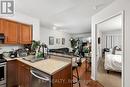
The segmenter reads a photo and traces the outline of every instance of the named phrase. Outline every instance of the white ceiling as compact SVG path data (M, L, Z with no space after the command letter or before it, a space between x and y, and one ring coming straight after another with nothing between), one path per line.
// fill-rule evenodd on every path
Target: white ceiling
M40 19L40 26L43 27L50 29L53 29L53 26L56 25L57 29L62 30L66 32L73 33L77 33L90 32L91 30L91 16L98 12L99 11L104 8L112 2L114 0L15 0L16 2L16 12L18 12L23 13L32 17L34 17Z
M122 28L121 29L122 25L122 19L121 21L122 18L120 14L119 16L117 16L106 21L99 24L98 25L97 27L100 31L105 32L110 31L121 30Z

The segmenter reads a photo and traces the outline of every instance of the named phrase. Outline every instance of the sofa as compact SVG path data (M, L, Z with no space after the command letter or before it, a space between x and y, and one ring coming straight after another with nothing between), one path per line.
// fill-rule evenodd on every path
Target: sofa
M49 52L60 53L65 54L69 54L69 48L59 48L57 49L50 49Z

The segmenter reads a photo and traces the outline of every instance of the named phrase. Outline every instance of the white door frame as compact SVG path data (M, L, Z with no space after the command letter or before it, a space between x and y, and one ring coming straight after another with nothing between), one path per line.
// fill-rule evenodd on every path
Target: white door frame
M122 29L122 48L123 52L123 56L122 60L123 58L122 62L123 60L122 67L122 87L123 87L123 85L124 81L123 83L124 75L124 62L125 54L124 56L125 50L124 51L125 45L124 47L125 43L125 40L124 42L125 38L125 26L124 28L125 22L124 24L125 18L125 12L123 11L120 12L107 18L106 19L99 22L95 24L94 25L95 30L93 32L95 33L93 33L95 37L95 39L94 43L96 44L93 49L96 49L93 51L94 53L93 52L94 56L93 54L92 59L91 62L92 60L92 65L95 66L95 71L91 71L96 73L95 74L94 76L96 77L92 77L92 79L97 80L97 57L96 59L97 55L97 43L96 45L97 41L97 25L106 21L119 15L123 16L121 17L122 23L122 27L121 25ZM93 67L92 70L94 70Z

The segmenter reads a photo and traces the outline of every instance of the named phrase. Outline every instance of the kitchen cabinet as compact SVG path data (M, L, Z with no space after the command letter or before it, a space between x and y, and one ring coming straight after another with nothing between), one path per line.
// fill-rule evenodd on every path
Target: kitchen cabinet
M18 67L17 66L17 61L13 60L12 61L8 61L7 64L7 87L16 87L18 84L17 80L18 82L17 77L17 71Z
M52 87L62 87L60 86L65 87L72 87L72 81L71 83L72 79L72 69L71 64L69 65L68 66L64 68L60 71L56 73L52 76L52 80L53 82Z
M16 60L11 60L13 61L9 61L8 63L7 70L8 68L7 72L8 70L7 81L7 87L33 87L30 85L34 83L36 86L32 85L35 87L40 83L39 81L41 81L40 78L39 80L39 76L42 76L43 75L44 79L46 77L44 71L39 71L43 73L43 74L39 75L41 74L38 74L38 79L37 82L39 83L35 83L36 81L37 80L32 78L34 77L37 78L37 75L36 77L31 74L30 70L32 70L32 67L20 61ZM72 68L71 64L68 65L59 70L53 74L51 75L47 74L50 79L51 81L52 79L51 83L50 81L51 87L72 87ZM42 81L45 86L46 85L50 84L48 83L44 83L45 82L43 81Z
M3 20L1 18L0 20L0 33L4 33L3 24Z
M5 44L17 44L18 40L18 34L19 24L15 22L4 20L3 22L3 26L5 37Z
M5 39L4 43L7 44L31 44L32 40L32 26L30 25L25 24L18 22L10 20L4 19L0 19L0 33L4 33L5 37Z
M20 33L19 31L20 35L20 43L23 44L31 44L32 40L32 26L24 24L21 24L20 27Z
M30 68L31 67L21 62L18 62L18 86L23 87L30 87L31 79Z

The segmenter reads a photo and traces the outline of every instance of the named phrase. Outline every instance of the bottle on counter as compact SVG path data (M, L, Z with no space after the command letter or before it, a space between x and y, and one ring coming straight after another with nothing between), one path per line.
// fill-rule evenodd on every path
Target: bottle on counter
M47 58L48 54L48 48L46 44L43 44L43 55L45 59Z

